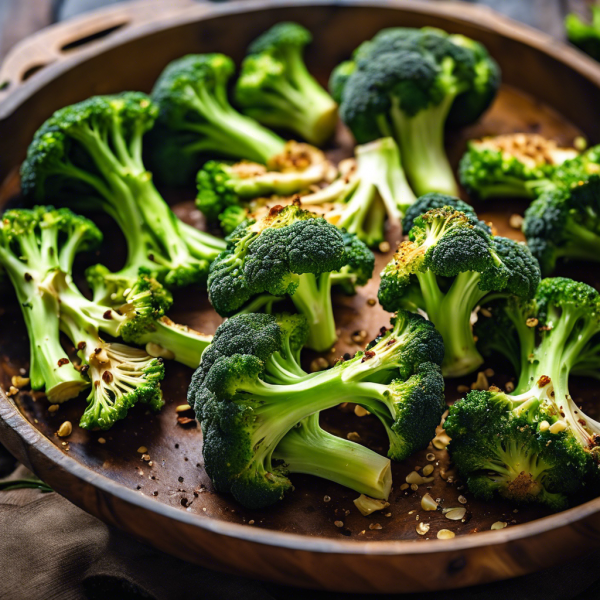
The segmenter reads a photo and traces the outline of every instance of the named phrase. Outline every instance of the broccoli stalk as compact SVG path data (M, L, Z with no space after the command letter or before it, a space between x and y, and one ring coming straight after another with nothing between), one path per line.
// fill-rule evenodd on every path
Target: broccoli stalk
M465 44L465 38L448 35L441 30L396 28L382 31L372 40L361 45L354 53L354 69L347 64L334 72L332 83L336 96L341 99L340 110L341 118L350 128L359 143L364 143L382 136L393 136L399 145L408 179L417 195L433 192L457 195L457 186L444 149L444 128L447 120L461 125L475 121L492 101L499 84L499 70L483 47L473 42ZM460 120L454 110L455 102L459 102L463 109Z
M374 265L372 253L359 242L349 244L340 231L315 214L301 210L296 204L285 207L273 207L268 216L258 222L239 227L229 238L229 247L212 263L208 282L209 298L216 311L222 316L229 316L240 311L247 312L246 304L266 293L270 295L258 301L269 303L271 297L289 296L300 313L306 315L310 330L308 347L318 351L324 351L331 347L337 338L331 297L332 273L340 271L345 265L353 265L361 273L356 283L362 283L369 279L368 264ZM348 274L339 275L339 283L350 284Z
M180 286L202 280L206 277L210 261L224 248L224 242L180 222L154 187L151 174L145 169L141 154L143 134L153 125L158 109L145 94L128 92L117 96L98 96L59 110L36 132L21 170L23 192L35 198L53 196L79 208L104 211L112 217L125 235L128 254L125 266L113 276L113 287L122 282L135 280L139 267L148 269L168 286Z
M190 179L197 171L202 153L212 153L265 164L273 156L282 152L285 141L252 119L237 112L230 104L227 95L227 84L235 69L233 61L220 53L199 55L189 55L171 62L160 75L152 92L152 99L160 108L156 133L153 137L154 168L161 180L171 183L181 183Z
M297 133L310 143L320 145L329 139L335 130L337 119L337 105L309 72L303 60L304 47L313 40L310 32L296 23L278 23L254 41L248 49L249 56L243 61L239 78L236 84L235 97L245 114L270 127L289 129Z
M273 458L282 462L289 473L301 473L308 474L332 481L373 498L388 498L392 485L391 466L389 460L360 445L328 433L319 426L318 413L305 419L285 435L274 451Z
M527 248L511 240L489 234L485 225L479 224L470 216L454 209L449 205L443 208L433 209L415 219L407 241L403 242L392 260L382 272L378 297L384 309L392 312L401 308L413 311L423 310L443 336L445 347L443 370L445 377L458 377L473 372L484 360L476 348L471 327L471 314L486 297L510 296L533 297L539 281L539 267Z
M249 507L267 506L281 498L292 487L287 475L294 466L307 472L377 493L376 497L384 497L389 488L386 465L363 449L341 461L332 453L325 458L329 437L310 416L348 399L374 406L382 405L377 414L384 419L390 438L390 457L400 461L429 442L443 410L443 381L439 367L443 353L441 339L431 324L418 316L400 312L390 331L385 331L366 350L326 371L305 375L298 367L298 352L307 334L306 322L303 337L290 324L289 319L262 314L240 315L227 320L216 332L213 344L205 351L187 396L203 426L205 467L217 490L231 492L238 501ZM363 461L363 478L356 461ZM346 471L346 464L352 464L352 475ZM338 450L352 446L337 443ZM325 464L316 464L317 457L322 457ZM300 422L300 431L293 430Z
M485 499L497 493L518 502L540 502L558 511L566 506L569 498L591 484L597 476L597 447L600 440L600 424L583 413L569 394L569 377L579 369L600 366L600 356L597 352L597 335L600 329L600 297L594 289L582 283L562 278L542 279L534 301L525 302L516 299L495 301L490 306L492 316L486 319L491 323L478 330L483 335L495 337L495 349L505 355L514 351L515 339L519 350L519 381L512 395L504 394L496 388L486 392L473 392L454 405L444 427L452 438L450 449L453 459L474 493Z
M60 342L59 302L50 284L53 272L61 267L71 269L76 252L93 249L99 245L101 238L97 230L90 221L76 217L66 210L55 211L52 207L37 207L33 210L10 210L5 212L0 223L0 263L13 285L26 325L30 342L30 367L29 374L32 390L45 390L50 403L60 403L77 396L89 384L73 366Z

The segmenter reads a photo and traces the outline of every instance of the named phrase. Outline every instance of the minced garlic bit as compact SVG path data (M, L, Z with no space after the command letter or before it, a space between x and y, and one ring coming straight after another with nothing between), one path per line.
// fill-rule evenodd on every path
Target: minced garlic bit
M183 404L176 406L175 411L177 413L185 412L191 410L191 406L188 404Z
M462 504L466 504L467 502L467 498L465 496L461 495L458 497L458 501Z
M437 536L438 539L451 539L455 537L455 533L453 531L446 529L442 529L438 531Z
M58 437L68 437L72 432L72 425L70 421L66 421L62 423L57 432Z
M19 391L15 386L11 385L9 388L9 391L7 392L7 396L10 396L9 397L17 395Z
M359 434L356 432L349 432L347 435L347 439L354 442L359 442L361 438Z
M509 220L509 224L511 228L518 230L520 230L522 226L524 219L522 215L518 214L515 213L510 216Z
M358 417L362 417L371 414L367 410L362 407L363 406L356 405L354 411L354 412Z
M526 320L526 326L530 328L533 328L537 326L539 322L537 318L533 317L531 317Z
M334 525L339 528L342 528L344 525L343 521L339 520L335 520L337 521L334 521Z
M351 340L356 343L359 344L365 341L368 335L366 330L359 330L361 331L357 331L351 335Z
M390 505L386 500L380 499L375 499L367 496L362 494L353 501L355 505L359 510L363 516L368 516L374 512L382 510Z
M143 454L147 453L148 451L147 447L143 446L140 446L137 450L138 453Z
M549 428L550 433L555 434L556 434L563 431L568 427L566 423L561 420L559 420L552 424Z
M444 432L435 437L432 441L434 447L439 450L443 450L447 447L451 440L449 436Z
M106 439L102 437L101 437L97 439L100 444L104 444L106 443Z
M19 389L24 387L28 385L31 379L23 377L16 375L11 377L11 381L12 385L13 386Z
M372 530L380 530L383 528L381 524L377 523L372 523L369 525L369 529Z
M432 474L434 470L434 466L431 464L429 464L424 467L423 466L422 472L423 476L428 476Z
M389 252L390 248L390 246L389 242L385 241L383 241L379 244L378 248L381 253L385 253Z
M150 461L150 455L148 454L143 454L141 458L141 460L148 462Z
M471 390L478 390L483 391L488 390L489 386L488 380L484 372L481 371L477 373L477 378L475 382L471 384Z
M404 483L400 485L400 490L403 491L409 488L409 484L408 483Z
M327 503L331 501L331 498L327 495L325 495L323 499L324 502Z
M506 383L505 388L506 392L510 393L510 392L514 391L514 387L515 387L513 382L510 381Z
M367 299L367 305L370 306L375 306L376 302L377 302L375 298L371 298Z
M435 454L431 453L428 453L426 456L426 460L431 462L435 460L436 459Z
M323 371L329 367L329 363L326 359L322 357L319 357L315 359L310 363L310 371L313 372Z
M499 530L507 527L507 523L506 522L498 521L491 525L491 530Z
M426 511L433 511L437 510L438 506L437 502L433 499L429 493L426 493L421 499L421 508Z
M418 526L417 524L416 530L417 534L418 534L422 536L428 533L431 524L423 522L419 522Z
M550 425L548 421L544 420L539 424L539 430L540 432L544 432L548 430L550 427Z
M60 404L52 404L48 407L48 411L51 413L57 412L59 409Z
M447 519L455 521L458 521L463 519L466 513L466 508L462 507L456 508L445 508L442 512Z

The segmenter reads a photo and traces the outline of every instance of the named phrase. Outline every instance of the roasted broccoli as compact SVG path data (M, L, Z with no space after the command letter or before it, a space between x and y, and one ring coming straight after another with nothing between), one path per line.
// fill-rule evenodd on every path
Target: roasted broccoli
M217 161L208 161L197 175L197 192L196 205L209 221L216 221L228 207L239 206L247 206L249 201L259 198L275 196L288 196L308 189L312 186L326 180L333 168L320 150L306 144L301 144L291 141L286 144L282 153L271 158L266 166L245 161L234 164L230 164Z
M452 439L449 449L453 460L474 494L483 499L490 499L495 493L517 502L538 502L557 510L565 508L570 497L594 485L598 476L597 447L600 440L600 424L583 413L569 393L569 376L584 365L600 368L600 355L597 351L597 337L600 330L600 295L590 286L564 278L542 279L534 300L509 299L492 302L488 307L487 316L479 317L488 323L478 330L478 334L495 337L488 345L518 363L519 378L517 386L511 396L495 388L485 391L472 392L453 406L445 423L446 430Z
M520 197L533 199L544 191L582 178L600 170L600 147L594 147L581 154L574 148L559 147L556 142L537 134L518 133L472 140L469 144L467 151L461 160L459 170L460 180L462 184L471 195L484 199L499 197Z
M447 121L463 124L475 121L492 101L499 85L499 69L482 46L461 36L451 36L440 30L425 28L420 30L397 28L382 30L370 41L361 45L354 53L354 69L347 62L334 71L331 85L335 95L340 99L340 116L352 131L358 143L366 143L382 136L393 136L399 144L403 163L409 180L418 196L432 191L457 195L457 186L444 149L444 128Z
M391 226L398 226L406 209L415 201L415 197L406 180L401 164L399 150L393 138L387 137L355 148L356 164L347 169L341 164L340 169L340 177L327 187L308 195L301 197L302 205L307 206L334 203L332 210L325 215L326 219L342 229L355 234L369 246L374 246L385 240L385 216ZM348 167L352 163L345 163Z
M160 382L164 373L162 360L150 356L144 351L121 344L107 342L100 337L97 320L112 321L111 312L86 300L72 283L71 270L74 257L77 251L94 248L101 240L101 233L91 222L64 209L55 210L51 207L39 206L31 210L17 209L4 212L0 234L0 260L11 278L21 304L30 339L31 349L30 377L34 389L45 389L50 402L59 403L74 397L85 388L91 387L87 406L80 423L81 427L91 429L106 429L125 416L129 408L138 402L146 403L157 411L163 404ZM154 300L143 288L131 290L130 301L135 317L130 326L134 328L153 318ZM59 330L65 333L76 349L81 362L76 370L60 344ZM85 310L91 304L96 314L90 315Z
M285 143L283 139L262 126L252 118L242 115L230 105L227 94L227 85L235 69L233 61L227 56L220 54L186 55L170 63L159 77L152 91L152 99L160 108L156 127L151 139L150 149L154 171L164 184L181 185L192 180L200 165L202 154L209 153L263 163L282 151Z
M59 110L36 132L21 170L23 192L35 199L56 199L78 209L104 211L114 219L125 235L128 255L125 266L113 276L113 295L120 300L124 289L136 278L139 268L146 268L168 286L180 286L206 279L210 262L225 247L225 243L182 222L177 218L155 188L150 174L145 167L141 156L142 136L152 125L159 110L147 95L135 92L127 92L117 96L97 96Z
M287 473L302 472L325 477L377 497L385 497L389 489L389 463L364 448L332 439L318 427L318 421L310 415L350 400L362 404L383 421L390 438L389 457L400 461L430 441L444 409L443 382L439 367L443 354L443 343L433 326L421 317L401 312L391 328L351 360L339 362L330 370L306 375L298 367L299 340L307 334L298 324L302 317L279 317L261 314L240 315L227 320L217 331L213 343L205 352L191 383L188 398L203 426L205 468L217 490L230 492L244 506L256 508L274 503L293 487Z
M576 14L568 14L565 20L565 25L568 39L573 44L596 60L600 62L600 5L595 4L590 7L592 12L592 18L589 24L585 22Z
M265 293L275 296L289 296L299 312L307 317L310 331L307 346L318 351L328 350L337 338L331 298L332 273L352 264L353 256L358 249L358 244L347 244L341 232L323 219L312 213L302 210L295 204L284 208L277 206L272 208L267 216L260 221L240 226L229 237L229 247L212 263L208 280L209 298L216 311L222 316L229 316L243 310L248 302ZM364 257L356 257L359 264L364 265ZM361 281L367 275L362 268Z
M444 340L445 348L443 370L445 377L458 377L472 372L484 361L475 346L471 326L471 314L488 294L532 298L540 280L539 267L527 247L507 238L492 235L483 227L473 223L473 218L449 206L431 210L416 218L409 234L409 240L401 243L395 256L382 272L378 298L384 309L393 312L401 308L416 311L424 311L440 332Z
M526 235L528 247L539 262L544 275L551 275L559 258L578 259L596 262L600 261L600 176L594 175L585 180L579 182L570 187L565 185L541 194L526 211L522 230Z
M331 137L337 124L337 106L334 101L309 72L303 59L304 47L313 40L309 31L296 23L282 22L274 26L254 41L248 49L248 55L242 63L240 75L236 83L235 98L245 114L268 126L291 130L312 144L321 145Z

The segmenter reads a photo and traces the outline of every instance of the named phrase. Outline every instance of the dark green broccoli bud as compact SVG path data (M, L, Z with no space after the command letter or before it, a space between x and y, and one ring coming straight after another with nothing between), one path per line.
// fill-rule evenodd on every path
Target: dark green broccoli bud
M82 209L104 211L112 217L125 235L128 252L126 264L115 276L115 281L135 280L139 268L147 268L168 286L181 286L206 279L210 262L224 247L224 242L179 221L153 185L151 174L145 168L141 154L143 134L154 124L158 109L144 93L127 92L117 96L97 96L59 110L36 132L21 170L23 192L35 199L53 197Z
M497 494L516 503L541 503L554 510L562 510L568 506L568 497L581 490L582 484L590 476L591 456L576 440L569 430L555 431L559 417L551 400L546 397L550 383L542 387L536 384L534 390L520 396L509 396L497 390L470 392L466 398L454 404L444 425L447 433L452 439L449 450L461 476L465 478L470 491L478 498L490 500Z
M471 328L471 314L485 299L488 294L532 298L539 282L539 268L526 247L506 238L496 237L473 225L471 217L449 206L439 209L433 209L415 219L407 241L403 242L392 260L382 272L378 298L384 309L393 312L399 309L420 310L425 312L441 333L445 343L444 373L446 377L457 377L474 371L484 361L475 345Z
M592 175L587 180L581 181L572 187L565 187L546 192L533 202L526 212L523 228L531 252L538 259L543 274L550 274L554 270L557 260L564 258L597 262L600 258L600 176Z
M340 110L341 117L350 128L359 143L364 143L382 136L394 136L400 147L404 166L413 188L418 195L434 191L456 195L458 189L444 150L444 126L454 104L458 101L465 121L478 118L491 102L498 87L498 70L483 48L474 42L470 44L462 37L451 36L440 30L425 28L421 30L394 29L386 30L356 49L353 59L356 68L344 67L347 76L338 78L336 92L341 99ZM454 122L458 120L456 111L452 113Z
M343 90L346 84L348 79L356 69L356 64L354 60L348 60L341 63L335 67L331 74L328 85L330 93L335 102L341 103Z
M459 176L461 183L471 195L484 199L499 197L513 197L534 198L546 189L555 187L554 181L563 179L556 170L564 163L570 164L572 159L576 160L571 169L580 164L577 160L578 151L572 148L561 148L555 142L537 134L528 134L518 133L485 138L470 141L467 151L460 161Z
M487 499L496 492L513 500L541 502L555 509L563 508L573 495L595 485L598 470L597 447L600 441L600 424L583 413L573 400L569 391L570 375L599 369L600 363L598 344L600 329L600 294L586 284L563 278L546 278L540 284L534 300L524 301L517 298L496 301L491 304L489 322L498 321L477 329L478 335L491 334L495 339L484 342L491 349L505 355L512 352L519 377L518 383L512 395L508 396L496 390L472 393L452 407L445 426L452 439L450 449L453 460L475 494ZM505 329L503 337L499 328Z
M197 194L196 205L210 221L216 221L221 213L231 206L246 205L251 200L263 197L280 196L289 196L296 193L308 190L311 186L319 183L328 177L331 165L322 152L314 147L289 141L280 155L275 155L268 163L274 170L267 170L264 165L244 161L234 164L212 161L207 162L197 175Z
M218 329L213 343L206 351L191 384L188 397L202 423L205 467L217 490L230 492L245 506L256 508L274 503L292 488L289 472L304 472L328 478L358 490L370 489L376 497L385 497L388 490L387 464L369 452L331 439L319 427L315 414L348 399L355 399L383 421L390 438L389 458L401 460L430 441L444 409L443 381L439 367L443 354L443 344L433 325L419 316L401 312L393 322L393 327L349 361L342 361L329 370L308 375L298 371L298 352L307 330L301 326L297 317L253 314L232 317ZM341 459L346 449L355 455Z
M348 295L355 295L357 287L366 285L373 275L375 261L375 257L366 244L359 239L356 235L346 232L342 232L345 247L346 257L346 264L338 271L331 274L332 284L339 286Z
M339 270L347 264L348 258L341 232L321 218L314 214L292 205L285 208L273 207L268 216L257 223L236 229L230 237L228 249L219 256L211 266L208 284L210 301L220 315L229 316L243 309L243 305L264 292L275 296L289 295L299 312L307 317L310 328L308 346L316 350L326 350L335 342L336 336L330 290L332 282L331 273Z
M250 218L248 209L238 206L228 206L219 216L219 222L221 229L226 236L228 236L234 232L239 226L247 226L251 220Z
M199 168L202 154L210 153L262 163L266 163L270 157L282 151L285 141L263 127L254 120L237 112L230 104L227 95L227 84L234 72L234 62L223 54L204 54L200 55L188 55L169 63L159 77L152 91L152 99L160 108L157 122L161 136L153 136L150 152L156 154L153 163L157 176L173 183L184 183L190 181ZM170 158L161 165L161 160L167 151L161 151L161 144L167 144ZM175 170L180 174L175 181L170 170Z
M589 24L585 22L576 14L568 14L565 20L565 25L568 39L573 44L596 60L600 60L600 6L596 5L591 5L592 19Z
M408 207L402 222L402 228L404 232L409 232L412 228L416 218L432 209L437 209L449 206L463 213L470 219L473 226L483 229L487 233L491 233L491 228L483 222L478 220L476 212L470 205L456 197L435 193L430 193L422 196L415 201L415 203Z
M79 251L92 250L100 244L102 235L92 222L65 209L57 210L49 206L37 206L31 210L23 209L9 210L4 213L0 222L0 265L14 288L26 325L30 343L30 365L29 376L33 390L44 390L50 403L61 403L76 396L90 384L73 366L60 342L59 301L48 282L53 272L63 267L70 271L75 256Z
M402 168L399 149L393 138L387 137L355 148L356 162L346 161L340 164L340 177L328 186L314 193L301 197L303 206L307 206L334 203L333 209L327 214L327 219L338 227L356 235L369 246L375 246L385 240L385 219L387 214L388 225L392 227L398 226L404 213L415 202L415 197L407 182Z
M50 207L36 207L32 210L16 210L5 213L0 231L0 240L7 242L0 247L0 260L9 273L18 296L27 298L22 304L31 342L31 377L33 389L44 387L50 402L61 402L73 397L91 384L88 406L80 422L81 427L106 429L126 415L128 409L138 402L143 402L158 410L163 404L160 383L164 373L162 360L151 357L145 352L122 344L105 342L100 336L98 322L110 323L115 333L121 325L132 330L160 314L168 299L163 293L152 294L151 286L146 280L134 287L128 297L125 311L132 318L113 319L112 312L86 299L74 285L71 273L73 258L78 251L91 248L101 240L101 234L90 221L77 216L65 209L55 210ZM59 330L66 334L77 350L81 365L79 373L67 358L60 344ZM11 255L17 249L20 256Z
M245 114L270 127L289 129L297 133L310 143L320 145L329 139L335 130L337 119L337 105L333 100L308 71L303 59L304 47L312 41L311 33L299 24L283 22L277 24L252 43L242 64L240 76L236 84L235 97Z

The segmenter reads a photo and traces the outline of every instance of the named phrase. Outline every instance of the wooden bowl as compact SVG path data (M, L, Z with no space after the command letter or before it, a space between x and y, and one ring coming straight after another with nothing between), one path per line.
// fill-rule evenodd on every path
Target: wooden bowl
M0 439L12 453L65 497L92 514L175 556L210 567L292 585L352 592L411 592L473 585L525 574L585 553L600 543L600 498L553 516L536 507L518 508L499 501L486 504L475 501L463 487L440 478L441 469L448 466L446 452L430 448L393 468L395 485L387 511L363 518L351 503L356 494L334 484L304 476L294 476L295 492L270 510L246 511L230 498L214 493L202 466L200 429L178 426L174 407L183 402L191 370L169 363L164 387L167 406L155 417L138 408L108 432L86 432L78 428L65 442L54 434L65 419L77 422L85 400L71 400L52 416L43 395L23 391L13 399L0 392ZM325 82L331 69L360 43L384 27L431 25L483 41L503 69L504 85L493 107L477 125L447 135L449 153L455 166L471 136L533 130L567 144L580 134L600 142L600 68L587 58L540 33L509 21L488 10L461 3L325 0L271 2L248 0L217 5L182 2L125 4L47 29L21 43L3 64L0 77L0 204L19 203L17 170L34 131L55 109L93 95L132 89L148 90L167 62L189 52L223 51L239 61L252 38L280 20L296 20L313 30L315 40L307 55L309 67ZM351 335L365 329L369 340L390 317L367 300L376 297L378 277L356 297L336 297L336 316L343 333L330 358L362 347ZM27 335L12 291L3 288L0 322L0 383L7 390L11 376L28 367ZM327 411L321 420L328 429L342 436L355 430L370 448L385 452L385 437L373 416L359 418L350 408ZM206 293L199 289L177 294L173 318L211 334L220 320L207 304ZM509 225L509 217L524 210L524 203L499 201L475 206L502 234L520 236ZM420 498L427 490L445 506L460 506L459 496L467 497L465 522L448 521L440 512L426 513L420 509ZM417 465L424 466L433 451L436 478L429 489L399 490L405 476ZM204 223L193 207L194 189L179 194L164 191L179 216L201 227ZM107 239L100 259L115 268L123 257L122 240L101 222ZM338 158L351 152L350 135L341 127L329 153ZM574 393L593 408L597 388L585 381L575 383ZM596 284L594 269L565 265L562 272ZM449 402L457 397L456 385L473 382L475 377L447 382ZM503 385L510 373L500 364L489 382ZM445 527L458 534L451 540L436 540L436 532ZM429 534L418 536L415 526L424 521L430 525ZM153 464L141 460L140 446L147 446ZM377 270L388 261L390 253L377 255ZM508 523L506 529L489 531L495 521ZM400 232L390 230L388 239L394 246Z

